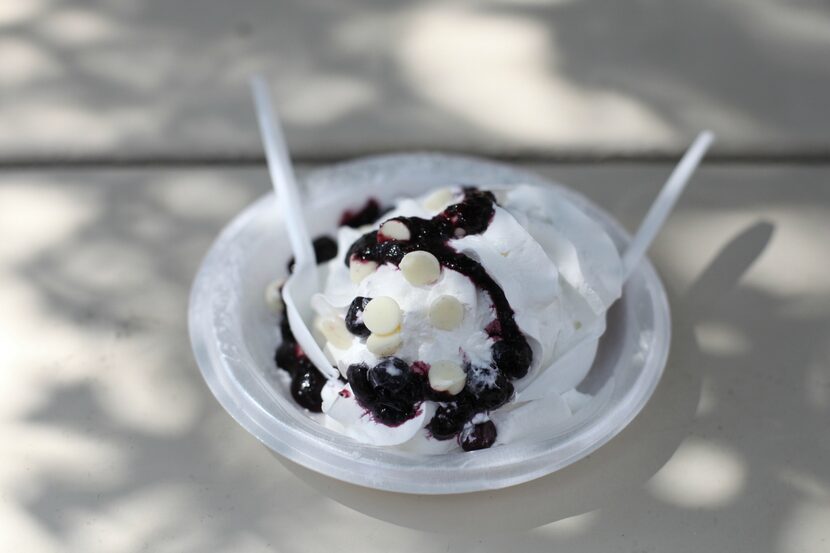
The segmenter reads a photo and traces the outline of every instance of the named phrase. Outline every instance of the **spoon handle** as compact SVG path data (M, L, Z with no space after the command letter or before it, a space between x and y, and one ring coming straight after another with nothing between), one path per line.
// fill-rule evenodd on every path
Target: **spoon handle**
M628 248L623 255L623 261L624 281L628 278L639 264L653 241L656 237L706 152L714 140L714 134L710 131L705 131L700 134L686 152L666 182L650 208Z
M271 104L268 86L262 76L254 76L251 80L252 91L271 180L275 189L286 225L289 239L295 258L297 266L313 265L316 263L311 239L303 215L299 192L284 137L276 118Z

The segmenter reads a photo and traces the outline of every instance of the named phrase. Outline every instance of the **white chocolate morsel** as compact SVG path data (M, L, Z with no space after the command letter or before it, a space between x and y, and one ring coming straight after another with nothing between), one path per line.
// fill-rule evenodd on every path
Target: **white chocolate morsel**
M373 298L393 297L402 313L399 331L385 335L365 329L362 308L351 313L366 337L354 336L349 347L341 349L325 341L325 353L346 379L349 367L359 363L372 368L385 357L395 356L420 374L431 395L418 406L416 415L399 426L388 426L368 415L348 383L334 378L324 388L321 420L327 427L366 444L429 455L462 449L457 440L436 440L427 427L438 409L482 386L486 388L497 373L483 369L493 364L493 335L500 331L494 323L492 299L474 280L445 265L445 250L423 245L411 218L431 220L449 205L463 201L463 189L447 179L421 197L404 197L369 229L339 228L338 233L338 257L325 263L325 287L310 305L319 317L343 317L357 297L370 299L354 304L361 308ZM605 330L606 310L620 297L623 277L618 250L602 225L558 188L505 184L493 191L498 202L484 230L464 235L462 225L442 225L446 246L473 259L500 286L513 312L516 326L526 338L533 355L527 375L512 382L516 393L507 405L487 413L498 429L498 445L544 439L569 427L571 417L591 408L589 396L573 389L588 375L596 357L599 338ZM395 242L409 257L378 249L385 262L367 252L355 257L375 261L358 284L352 284L347 263L351 246L370 229L378 232L380 242L392 239L382 235L378 227L392 220L400 221L410 229L410 241ZM474 183L474 175L466 178L459 174L456 180ZM476 418L467 429L487 418ZM390 235L402 236L388 227Z
M456 297L449 295L442 295L434 300L429 307L429 320L434 327L443 330L452 330L460 326L464 317L464 306Z
M429 381L431 388L437 391L445 391L453 395L460 393L465 387L467 375L461 366L456 363L448 361L440 361L431 365L428 375Z
M320 317L315 320L315 328L326 340L334 346L340 349L346 349L350 347L354 337L347 329L343 320L338 317L332 316L330 317Z
M351 281L355 284L358 284L365 278L376 270L379 265L373 261L362 261L358 259L352 259L349 268Z
M437 190L436 190L425 199L422 204L425 209L435 212L440 212L453 203L455 199L455 194L451 188L442 188Z
M399 332L402 319L402 312L397 302L392 298L388 296L381 296L372 299L365 307L363 313L363 322L368 329L374 334L383 335L389 335Z
M379 357L388 356L394 354L400 347L402 343L402 339L400 333L394 333L396 334L387 335L371 334L366 341L366 347L370 352Z
M387 239L402 241L407 241L411 239L411 233L408 227L402 222L398 220L388 220L381 225L379 229L379 234Z
M281 288L285 282L284 279L277 279L268 284L265 289L265 303L270 310L275 313L281 313L284 309L284 304L281 295Z
M433 254L420 250L407 253L400 262L399 267L405 279L411 284L417 286L431 284L438 280L440 276L441 268L439 261Z

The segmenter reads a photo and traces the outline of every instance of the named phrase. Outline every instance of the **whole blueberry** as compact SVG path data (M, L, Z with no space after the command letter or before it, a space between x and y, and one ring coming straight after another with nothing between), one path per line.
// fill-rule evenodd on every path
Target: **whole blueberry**
M396 426L415 416L424 397L424 376L411 371L405 362L397 358L390 357L381 360L380 364L370 368L363 363L351 365L346 372L357 402L369 411L377 422L391 426Z
M338 248L337 243L331 236L323 235L313 240L313 245L316 261L319 264L330 260L336 257Z
M464 235L480 234L487 229L494 215L494 196L490 192L473 189L465 189L465 201L449 206L441 215L449 221L453 229L462 229Z
M527 373L530 367L532 360L532 351L526 340L515 340L505 339L497 342L492 346L492 353L493 361L500 371L507 375L510 379L516 379L524 377Z
M365 363L351 364L347 370L347 379L351 386L356 398L361 405L371 410L371 406L375 403L377 396L372 385L369 383L367 375L369 368Z
M370 302L372 298L358 296L351 303L345 318L345 322L347 330L354 335L365 338L372 334L363 322L363 312L366 306Z
M485 449L491 447L495 441L497 436L497 430L493 422L488 420L484 422L473 425L464 429L460 436L460 443L463 450L470 451Z
M487 366L472 366L467 369L467 380L465 392L472 396L471 402L476 411L487 411L496 409L507 403L512 397L514 393L514 387L505 374L492 364Z
M277 366L293 374L298 369L298 363L295 351L295 344L291 342L283 341L277 349L275 353L275 361Z
M386 357L368 371L368 380L376 390L383 390L389 394L396 394L400 392L409 385L412 378L412 373L408 364L399 358L395 357Z
M345 265L349 267L353 257L366 261L375 260L377 256L375 251L378 245L377 238L377 231L370 231L358 238L350 247L345 256L344 261Z
M314 250L316 262L318 265L334 258L337 254L337 242L331 237L327 235L321 235L313 240L312 245ZM295 261L294 257L291 257L287 265L289 273L293 272Z
M294 375L291 384L291 394L298 404L312 412L322 412L322 404L321 391L327 380L315 367L308 367Z
M470 407L464 403L452 402L437 408L435 414L428 424L426 428L432 437L438 440L446 440L455 437L463 428L472 415Z

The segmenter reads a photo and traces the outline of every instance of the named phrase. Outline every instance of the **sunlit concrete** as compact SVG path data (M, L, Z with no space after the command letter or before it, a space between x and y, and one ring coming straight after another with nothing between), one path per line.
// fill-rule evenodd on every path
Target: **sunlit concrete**
M830 92L830 68L826 62L830 35L830 10L823 0L705 0L700 2L540 0L378 2L374 0L328 2L251 0L219 1L63 2L55 0L5 0L0 7L0 158L57 155L169 156L254 155L261 151L246 82L251 73L263 72L272 85L293 151L306 155L337 155L366 150L425 147L495 152L557 151L585 155L678 151L700 128L714 128L720 139L714 148L724 153L821 153L830 149L830 121L825 104Z
M826 549L830 508L828 457L830 289L818 278L830 260L823 237L830 233L827 167L749 166L704 167L651 254L670 291L676 340L661 390L625 433L570 470L555 489L527 487L527 502L463 525L465 531L432 534L389 524L343 506L300 481L225 414L202 382L190 353L185 321L188 288L200 259L225 222L269 188L264 168L228 169L45 171L0 173L0 232L9 239L0 243L0 461L0 541L3 549L36 553L106 551L319 552L342 551L450 552L653 551L821 552ZM670 167L627 165L529 167L577 188L634 228ZM544 522L543 512L526 509L544 502L557 506L558 521L534 530L492 535L495 518L513 517L529 526ZM486 497L473 505L458 497L452 505L456 513L487 512ZM441 503L425 500L409 520L424 522ZM683 396L690 405L670 401Z

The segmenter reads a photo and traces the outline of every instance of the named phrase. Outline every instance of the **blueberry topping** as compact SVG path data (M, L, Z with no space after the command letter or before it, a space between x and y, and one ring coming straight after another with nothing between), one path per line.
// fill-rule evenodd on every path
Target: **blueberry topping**
M462 230L461 235L479 234L485 231L491 222L494 213L493 206L495 199L491 192L481 191L474 188L465 188L465 201L449 206L440 216L447 220L453 230ZM457 236L457 232L453 232L453 237Z
M508 402L514 394L514 388L507 376L495 367L491 366L477 366L469 367L467 371L467 380L465 392L471 395L478 411L494 410Z
M326 378L308 361L308 366L302 371L296 374L292 380L290 389L293 397L298 404L312 412L322 412L322 406L321 391L326 382Z
M290 389L292 396L299 405L313 412L321 412L322 403L321 391L327 380L303 353L292 332L286 315L284 312L279 322L279 329L282 340L275 353L275 362L278 368L285 370L291 375ZM322 263L336 257L337 251L337 244L330 236L321 236L312 241L317 262ZM294 259L289 261L289 272L293 269Z
M472 416L472 412L468 404L457 402L453 402L439 407L431 420L426 427L431 436L438 440L445 440L453 438L461 431L466 423Z
M495 343L492 348L493 361L500 370L511 378L516 379L524 377L528 372L532 359L532 351L526 340L503 339Z
M497 436L497 431L493 421L488 421L476 424L466 428L462 432L460 436L460 443L463 450L470 451L484 449L491 447L495 441Z
M386 357L368 371L367 375L370 383L376 389L382 389L390 394L396 394L405 388L409 383L411 379L410 368L408 364L399 358L395 357Z
M278 347L275 354L275 361L278 367L283 369L292 374L296 373L299 365L298 361L295 355L295 348L293 342L283 341Z
M335 258L337 254L337 242L331 237L327 235L322 235L313 240L313 247L317 264L320 264ZM289 273L293 272L295 261L294 257L291 257L287 265Z
M347 371L347 377L358 403L370 412L377 422L391 426L396 426L415 416L424 398L425 379L420 374L413 372L407 364L398 358L385 358L374 367L370 368L364 363L351 365Z
M343 213L340 220L340 226L347 226L353 228L357 228L364 225L371 224L378 220L382 213L379 203L374 198L370 198L361 210L354 211L348 210Z
M344 261L347 267L350 265L352 258L356 257L363 260L370 260L377 245L377 231L370 231L359 238L351 245L344 259Z
M495 214L495 198L491 192L465 187L463 200L450 206L430 220L417 217L396 217L406 228L410 237L402 241L390 236L378 237L378 231L368 232L353 243L343 259L347 267L354 259L398 266L406 254L420 250L433 254L442 267L463 274L488 295L495 311L495 318L485 330L495 341L492 347L492 364L488 366L468 366L466 388L456 396L432 390L427 383L428 366L417 361L411 366L401 359L392 357L384 358L375 367L359 364L350 366L347 373L355 398L378 422L392 426L400 424L416 415L425 398L441 404L426 428L435 439L443 440L457 437L465 451L490 447L496 439L496 426L490 421L473 425L471 421L475 415L499 408L514 396L514 387L511 381L526 375L532 362L532 349L516 323L513 311L502 289L477 260L455 250L450 241L486 231ZM317 383L326 381L313 367L307 372L310 363L298 348L284 317L281 327L284 343L276 352L276 364L292 373L292 394L303 405L312 410L319 400ZM350 306L345 319L347 329L354 335L366 338L371 334L363 322L363 311L371 298L357 297ZM383 215L376 200L370 200L360 211L344 213L341 224L356 228L376 221ZM321 237L314 241L318 263L336 257L337 245L331 238Z
M351 303L345 318L345 324L348 331L352 334L364 338L368 337L371 333L363 322L363 311L372 298L358 296Z
M325 235L316 238L313 242L313 247L315 254L316 261L319 265L336 257L338 248L337 243L332 237Z

